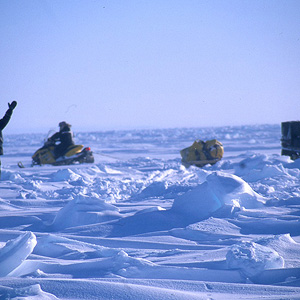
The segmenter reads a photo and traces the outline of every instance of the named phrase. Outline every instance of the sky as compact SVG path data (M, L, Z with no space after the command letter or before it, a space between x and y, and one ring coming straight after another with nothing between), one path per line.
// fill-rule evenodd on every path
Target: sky
M298 120L300 107L300 1L292 0L126 0L0 0L0 118L6 112L8 102L16 100L18 105L9 124L4 131L8 133L46 132L50 129L58 129L59 121L66 121L72 124L73 131L94 131L128 129L188 127L211 127L260 124L279 124L283 121Z

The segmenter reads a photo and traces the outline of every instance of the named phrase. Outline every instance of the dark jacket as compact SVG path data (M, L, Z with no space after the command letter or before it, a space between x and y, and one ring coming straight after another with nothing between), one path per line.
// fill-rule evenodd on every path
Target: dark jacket
M1 119L0 120L0 155L3 155L3 139L2 130L5 128L9 121L12 115L13 110L12 109L8 109L5 114L3 118Z
M55 148L56 156L57 156L61 155L64 150L65 150L70 146L75 144L73 138L73 134L69 126L65 126L65 127L61 129L61 130L50 137L49 140L54 142L58 141L60 142Z

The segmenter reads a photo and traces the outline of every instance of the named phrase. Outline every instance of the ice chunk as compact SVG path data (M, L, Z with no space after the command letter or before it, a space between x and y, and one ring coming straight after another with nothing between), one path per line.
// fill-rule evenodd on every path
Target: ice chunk
M17 238L13 240L8 241L2 249L0 249L0 276L6 276L19 266L32 252L37 243L35 235L31 232L26 232Z
M284 267L284 259L274 250L268 247L263 246L253 242L241 242L241 243L233 245L226 255L226 259L227 265L229 269L239 269L248 277L254 276L260 273L265 270L270 269L276 269Z

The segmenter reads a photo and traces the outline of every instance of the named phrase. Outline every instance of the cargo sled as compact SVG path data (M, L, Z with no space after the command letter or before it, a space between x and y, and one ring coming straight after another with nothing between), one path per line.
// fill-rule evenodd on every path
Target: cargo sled
M180 151L182 159L182 164L187 168L192 165L194 165L201 168L208 164L212 165L221 160L224 153L224 149L222 143L215 139L209 140L205 142L201 140L196 140L191 146Z
M298 159L300 156L300 121L290 121L288 122L282 122L281 125L281 131L282 135L281 142L282 149L281 151L281 155L290 156L291 159L294 160Z

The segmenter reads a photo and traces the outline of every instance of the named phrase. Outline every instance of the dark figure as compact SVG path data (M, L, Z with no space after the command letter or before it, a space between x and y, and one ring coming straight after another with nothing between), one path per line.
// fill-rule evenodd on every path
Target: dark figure
M6 112L3 118L1 119L0 120L0 155L3 155L3 139L2 130L5 128L9 121L12 115L14 109L17 105L17 103L18 102L14 101L10 104L8 102L8 106L9 108ZM0 161L0 178L1 176L1 159Z
M49 138L48 140L54 142L60 142L59 144L55 146L54 152L55 158L57 158L63 155L69 146L74 145L73 134L71 130L71 125L63 121L59 123L59 126L60 130Z

